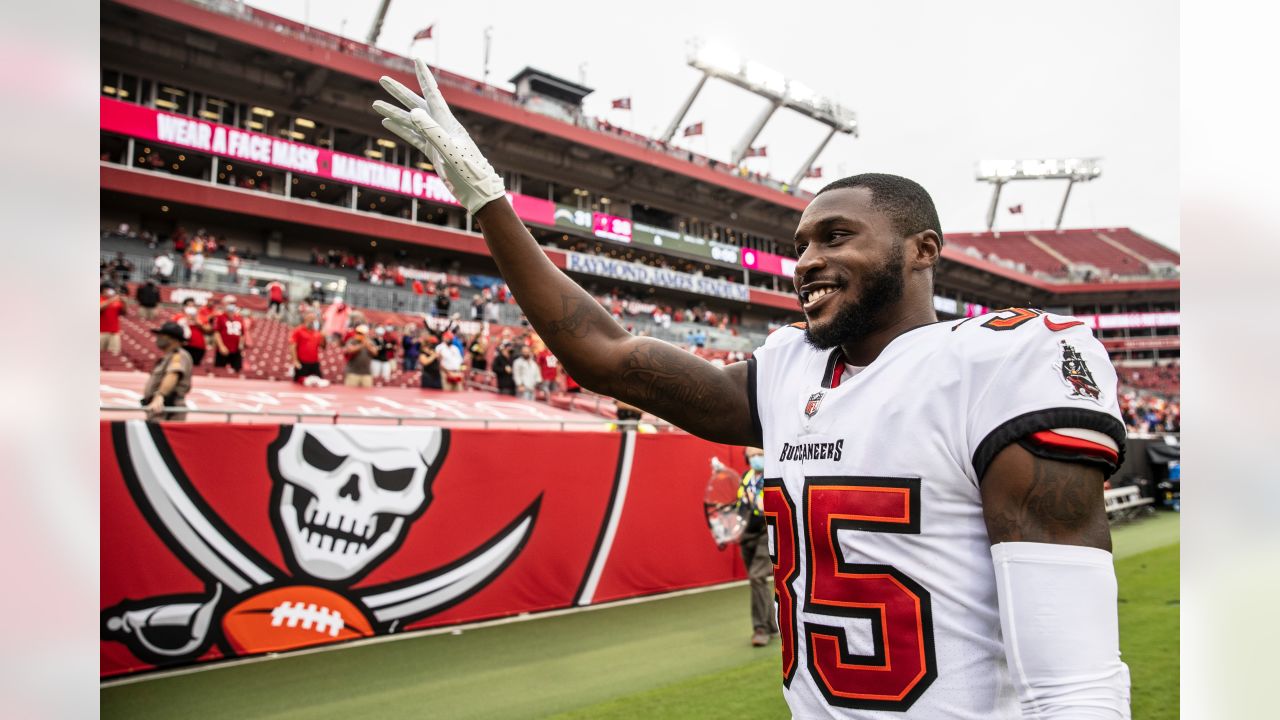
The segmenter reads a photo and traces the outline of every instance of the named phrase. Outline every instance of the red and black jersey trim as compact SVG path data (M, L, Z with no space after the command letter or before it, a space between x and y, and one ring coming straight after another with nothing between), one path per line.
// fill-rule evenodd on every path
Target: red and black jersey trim
M1126 433L1123 425L1116 417L1104 412L1082 408L1052 408L1026 413L1011 419L992 430L979 444L973 455L972 461L975 472L980 482L997 454L1010 444L1018 443L1034 454L1048 459L1096 463L1104 466L1104 477L1109 477L1123 464L1126 441ZM1110 458L1101 446L1085 441L1065 442L1076 439L1054 433L1050 433L1063 441L1045 442L1054 439L1039 434L1060 428L1076 428L1103 432L1115 442L1119 450Z
M844 372L844 357L841 349L837 347L830 354L827 360L821 383L821 387L828 389L832 389L838 387Z
M757 442L757 447L763 447L763 434L759 411L757 388L757 359L753 353L747 360L747 392L753 437Z

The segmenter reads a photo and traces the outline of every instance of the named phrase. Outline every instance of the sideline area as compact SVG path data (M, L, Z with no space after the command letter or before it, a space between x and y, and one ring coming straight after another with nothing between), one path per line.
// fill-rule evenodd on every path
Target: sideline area
M458 635L442 634L222 668L102 689L101 706L103 718L379 718L618 718L684 717L783 718L787 713L776 685L779 661L776 642L760 650L749 646L748 588L739 586L650 602L470 630ZM1112 528L1120 585L1123 652L1133 671L1135 718L1177 717L1178 565L1179 515L1161 511L1152 517Z

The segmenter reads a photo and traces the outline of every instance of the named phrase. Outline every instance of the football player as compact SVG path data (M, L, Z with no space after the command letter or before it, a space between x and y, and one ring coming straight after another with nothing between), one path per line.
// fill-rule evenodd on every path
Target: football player
M1129 716L1129 675L1119 656L1116 583L1101 484L1121 461L1125 438L1115 397L1116 377L1105 352L1082 321L1029 309L1009 309L964 321L938 322L933 307L933 280L944 238L932 200L921 186L905 178L874 173L831 183L807 205L796 231L798 260L793 281L807 322L775 331L749 361L718 367L658 339L630 336L595 300L553 265L506 201L504 183L451 113L424 63L417 62L421 96L388 77L381 84L401 105L376 101L384 126L425 153L482 230L492 256L535 330L580 385L637 406L711 442L765 448L765 515L771 531L785 698L796 718L1123 718Z

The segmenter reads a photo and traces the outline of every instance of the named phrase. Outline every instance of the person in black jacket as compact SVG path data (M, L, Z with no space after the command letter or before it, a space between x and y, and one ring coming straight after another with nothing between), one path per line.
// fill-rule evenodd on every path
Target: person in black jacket
M148 320L153 319L155 316L157 307L160 302L160 292L159 288L154 280L149 279L136 290L136 299L141 309L141 317Z
M434 335L424 334L420 346L420 353L419 358L421 365L420 387L424 389L433 389L438 390L442 389L439 367L439 357L434 349L440 340Z
M512 396L516 394L515 380L513 374L513 360L512 346L510 342L503 342L493 357L493 371L496 376L497 387L500 394Z

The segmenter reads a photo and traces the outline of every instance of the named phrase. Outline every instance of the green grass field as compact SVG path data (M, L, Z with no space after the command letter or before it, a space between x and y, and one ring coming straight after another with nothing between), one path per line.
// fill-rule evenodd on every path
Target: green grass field
M787 718L788 714L780 693L778 645L751 649L746 587L736 587L662 600L473 630L462 634L426 636L228 667L102 689L101 706L103 718L227 718L280 720L298 718L536 718L620 720L630 718ZM1134 718L1161 720L1178 717L1178 517L1170 512L1113 530L1119 580L1122 653L1132 672Z

